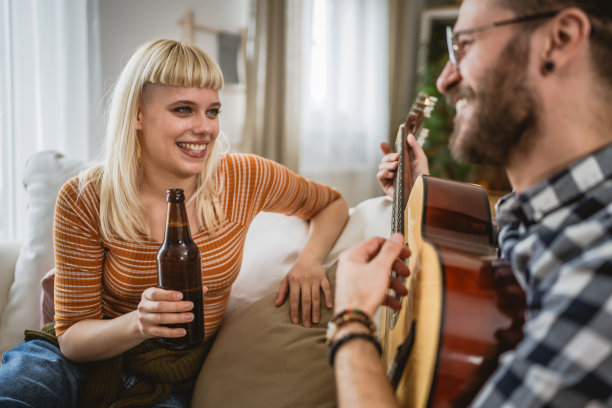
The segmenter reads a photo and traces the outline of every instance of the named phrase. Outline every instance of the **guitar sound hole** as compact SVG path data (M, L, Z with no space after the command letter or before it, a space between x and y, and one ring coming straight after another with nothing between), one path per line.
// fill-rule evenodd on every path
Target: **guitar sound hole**
M388 376L391 382L393 389L396 390L403 375L413 348L416 336L416 321L413 320L409 334L405 339L398 347L394 359L388 372Z

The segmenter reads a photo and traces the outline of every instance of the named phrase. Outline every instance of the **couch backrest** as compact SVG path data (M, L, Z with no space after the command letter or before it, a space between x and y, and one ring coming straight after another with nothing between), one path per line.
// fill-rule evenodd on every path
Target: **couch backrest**
M23 181L26 192L27 219L26 224L26 235L16 263L14 279L9 292L7 302L0 317L0 353L15 346L23 340L24 329L39 329L40 320L41 278L54 266L53 243L53 217L57 195L62 185L70 178L77 174L84 165L82 161L67 158L55 151L42 151L34 154L27 160Z

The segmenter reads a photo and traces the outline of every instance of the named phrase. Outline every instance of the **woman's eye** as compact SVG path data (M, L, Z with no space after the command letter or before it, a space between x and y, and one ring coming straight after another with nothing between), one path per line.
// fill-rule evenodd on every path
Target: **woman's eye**
M220 109L218 108L214 108L207 110L207 112L206 112L209 117L217 117L220 113Z
M178 113L184 113L182 114L191 113L192 111L192 109L190 107L186 106L175 107L174 111Z

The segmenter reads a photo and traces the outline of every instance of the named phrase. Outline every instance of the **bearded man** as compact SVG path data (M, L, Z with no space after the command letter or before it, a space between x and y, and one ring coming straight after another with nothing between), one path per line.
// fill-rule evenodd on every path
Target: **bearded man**
M455 124L449 145L454 156L460 160L504 167L514 191L500 200L496 206L500 258L507 260L526 294L527 310L523 339L512 352L503 355L498 368L473 401L473 406L561 407L612 406L612 114L612 2L604 0L463 0L455 27L447 30L449 61L437 80L437 87L456 108ZM369 241L344 253L337 269L336 311L358 308L371 316L384 301L386 287L398 284L388 277L392 267L402 274L408 273L395 260L407 256L400 237ZM395 406L394 397L374 346L362 336L351 336L335 350L335 366L340 406ZM377 176L386 194L393 195L393 178L399 157L383 142L383 156ZM427 159L411 135L408 141L415 154L413 173L427 173ZM364 330L361 324L351 324L336 332L336 340Z

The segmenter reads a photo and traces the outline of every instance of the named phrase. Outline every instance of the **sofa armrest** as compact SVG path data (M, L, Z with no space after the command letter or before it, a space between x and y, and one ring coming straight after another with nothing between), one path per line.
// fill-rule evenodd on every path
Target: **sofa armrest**
M14 280L15 265L22 245L21 242L13 241L0 242L0 317L8 300L9 291Z

